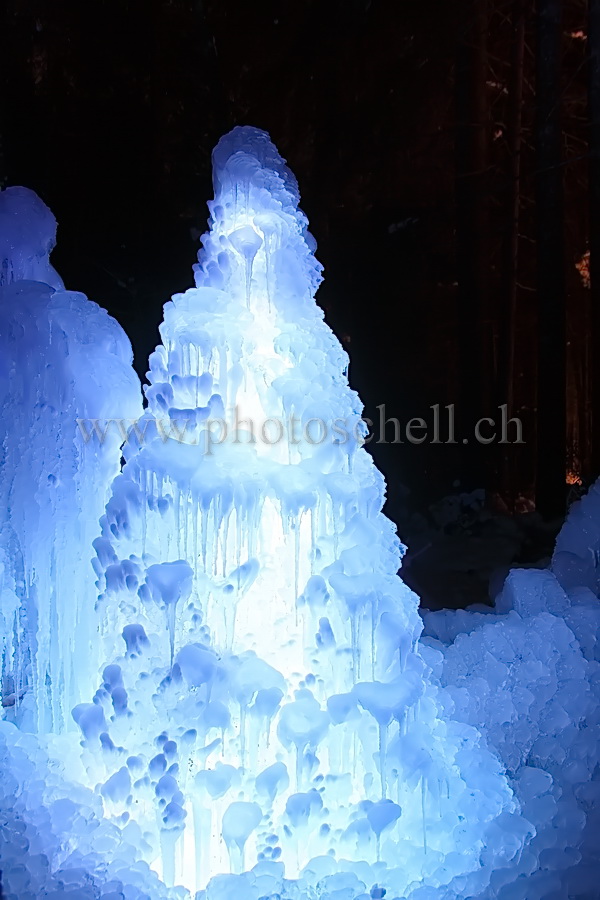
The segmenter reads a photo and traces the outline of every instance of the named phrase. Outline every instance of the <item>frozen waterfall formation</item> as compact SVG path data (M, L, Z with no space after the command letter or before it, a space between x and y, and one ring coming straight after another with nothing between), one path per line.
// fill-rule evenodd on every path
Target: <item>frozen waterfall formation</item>
M336 872L340 857L372 869L372 884L387 862L395 894L405 894L413 883L442 883L480 869L486 830L500 817L518 816L511 789L474 729L446 720L416 645L421 626L415 597L397 577L401 549L390 522L382 515L384 482L360 442L360 402L346 380L347 358L313 298L321 276L293 177L264 133L238 128L219 143L214 155L216 198L210 206L211 224L196 270L196 286L166 305L160 345L150 359L148 411L125 448L126 466L115 482L96 548L101 593L99 607L109 665L93 702L74 711L86 741L86 762L116 818L134 811L167 883L201 887L219 873L240 873L262 861L294 878L308 865L319 880Z
M0 620L3 707L12 715L17 712L20 723L41 732L62 730L71 723L70 708L89 692L95 673L91 663L96 626L91 614L97 593L89 576L90 545L97 534L97 521L104 508L111 481L119 469L121 439L116 432L87 454L76 420L110 416L116 396L122 417L141 414L141 396L138 379L132 369L132 349L122 329L105 311L79 293L67 291L48 259L55 242L56 220L36 194L24 188L10 188L0 193Z
M361 404L346 378L348 360L313 299L321 277L294 178L264 131L236 127L213 152L215 196L195 275L196 286L166 303L160 345L151 356L146 411L138 417L126 339L112 321L80 296L14 276L6 290L79 298L63 323L66 346L36 337L50 313L39 304L6 340L12 353L5 404L35 424L31 467L21 474L17 453L27 422L5 436L4 483L11 492L2 536L8 605L2 595L5 679L13 688L12 724L0 726L0 751L10 776L0 789L0 867L8 900L30 900L56 889L79 900L183 897L198 890L199 900L431 900L596 897L598 868L592 833L598 753L598 614L588 594L561 587L551 572L512 573L494 611L439 613L428 617L425 641L416 597L396 575L404 549L381 511L385 484L362 444ZM57 381L65 406L40 401L51 388L18 352L18 344L31 332L42 360L74 359L68 381ZM51 462L94 484L94 497L70 488L63 472L57 487L65 508L42 507ZM37 513L39 525L11 521L21 495ZM112 480L125 418L130 422L123 470ZM98 366L91 381L77 363L80 342ZM66 426L76 418L89 424L74 439ZM97 533L95 506L110 491ZM75 327L90 306L94 311L87 330ZM96 581L88 564L93 540ZM68 729L70 711L82 739ZM2 309L3 323L21 314ZM62 543L71 557L52 555ZM38 609L49 607L41 631ZM71 441L66 458L59 440Z

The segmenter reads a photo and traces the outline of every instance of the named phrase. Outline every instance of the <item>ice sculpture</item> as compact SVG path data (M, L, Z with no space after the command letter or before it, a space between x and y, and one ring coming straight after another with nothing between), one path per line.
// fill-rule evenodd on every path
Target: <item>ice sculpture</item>
M385 484L362 445L361 405L346 378L348 360L313 299L321 276L294 179L265 133L238 127L219 142L214 154L215 197L193 288L166 303L160 345L152 355L143 416L128 343L114 321L80 295L66 292L48 260L56 226L50 212L29 192L0 194L2 471L0 632L6 705L0 727L0 872L3 900L69 896L81 900L185 900L269 900L591 900L600 896L597 801L600 797L600 617L597 600L598 489L571 515L558 541L552 571L512 571L494 609L427 614L425 638L415 596L396 575L404 549L381 511ZM107 492L126 433L125 464Z
M139 383L131 368L132 355L128 339L114 320L82 295L66 290L48 258L55 241L56 223L50 211L33 192L17 187L0 192L0 570L3 706L13 719L42 732L63 730L71 721L70 708L89 692L94 670L90 663L98 643L93 640L95 591L90 575L90 550L111 481L119 469L121 437L109 434L102 444L86 442L76 420L116 415L138 417L142 409Z
M180 883L218 898L245 896L251 882L222 881L262 865L265 875L344 885L385 883L393 893L407 897L416 886L448 884L460 875L484 884L492 866L485 835L499 820L512 821L511 844L529 833L506 779L474 728L450 721L416 645L421 628L416 597L396 575L403 550L390 523L381 513L385 484L362 445L361 403L346 381L348 359L313 299L321 277L294 178L264 132L236 127L213 152L215 197L192 288L166 304L160 345L150 358L147 412L129 436L123 473L116 478L95 548L100 591L99 609L107 666L93 702L76 706L89 782L98 786L115 821L133 817L144 833L146 858L170 885Z

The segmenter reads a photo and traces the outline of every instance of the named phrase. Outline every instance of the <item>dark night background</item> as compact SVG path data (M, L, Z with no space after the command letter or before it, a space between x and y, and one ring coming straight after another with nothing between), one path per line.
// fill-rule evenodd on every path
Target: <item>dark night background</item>
M600 91L595 83L594 49L585 0L446 0L275 0L244 3L239 0L97 0L93 3L6 0L2 14L0 177L4 185L24 184L38 192L60 222L53 262L69 288L83 291L117 318L131 339L140 376L156 342L164 301L193 282L191 272L211 195L210 151L220 136L237 123L266 128L297 177L326 278L317 299L351 356L350 378L374 420L380 403L403 422L416 415L431 420L430 404L457 403L459 431L504 402L523 420L525 446L370 446L388 482L388 514L405 530L418 530L410 516L452 491L483 487L491 517L530 516L535 500L547 520L563 512L569 483L599 475L600 440L594 441L593 403L596 288L589 280L589 248L594 261L595 211L590 198L600 126ZM541 544L519 519L511 558L527 558L526 543ZM482 534L469 519L468 538L477 541ZM537 406L557 411L538 422Z

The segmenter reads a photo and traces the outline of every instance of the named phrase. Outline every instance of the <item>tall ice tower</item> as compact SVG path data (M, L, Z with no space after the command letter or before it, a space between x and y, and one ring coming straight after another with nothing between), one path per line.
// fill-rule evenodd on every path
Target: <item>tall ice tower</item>
M243 126L221 139L213 154L215 195L195 274L196 286L166 303L160 344L150 358L147 412L130 429L123 472L116 479L95 546L103 651L108 664L93 702L76 706L74 716L82 731L87 778L100 789L114 821L137 821L146 858L167 882L199 890L212 883L210 898L243 896L227 879L253 870L316 882L337 876L388 885L392 896L408 896L416 886L449 884L455 877L475 872L483 884L492 862L485 858L486 834L499 816L520 818L510 788L476 730L451 720L451 702L434 691L419 645L418 599L397 576L403 549L383 512L384 482L363 445L362 405L347 381L348 359L313 298L322 277L295 180L266 133ZM506 831L516 853L518 828ZM495 835L495 853L503 853L503 839Z

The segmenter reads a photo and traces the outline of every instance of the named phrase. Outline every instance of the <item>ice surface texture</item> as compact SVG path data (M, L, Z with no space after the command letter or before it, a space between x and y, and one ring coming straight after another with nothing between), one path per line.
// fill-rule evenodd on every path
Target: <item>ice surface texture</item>
M81 493L69 497L65 515L87 529L78 537L47 529L46 559L65 540L82 599L90 585L97 603L78 602L76 619L99 641L90 652L67 657L79 691L66 694L63 650L41 643L46 695L40 695L37 620L30 623L29 669L24 665L15 703L17 720L31 693L28 737L6 724L0 734L12 780L1 798L7 844L17 848L6 890L19 899L19 872L35 897L51 877L78 897L167 897L172 890L198 892L199 900L365 900L377 898L558 897L556 882L584 856L585 822L597 752L595 643L562 590L508 581L503 615L466 613L430 620L431 637L422 645L418 600L397 575L404 549L383 514L384 482L362 444L361 403L347 381L348 359L313 300L321 275L293 176L264 131L236 127L213 152L215 194L192 288L166 304L160 344L150 358L146 411L128 434L123 471L110 483L121 432L74 445L73 471L94 481L94 502L111 492L94 538L96 589L85 571L97 509ZM106 420L135 414L114 409L102 384L89 391L83 369L76 366L71 384L63 389L74 416ZM12 587L4 629L8 673L19 659L10 621L27 619L40 601ZM60 592L63 559L45 575L52 616L72 608ZM111 345L123 368L103 366L114 374L114 397L136 399L126 359ZM35 421L41 388L23 402L12 378L6 395ZM44 459L58 455L51 422L42 421L39 443ZM42 859L30 876L23 874L31 838ZM68 811L46 814L67 791L74 786ZM45 470L34 469L26 483L34 497ZM65 713L71 706L80 741L70 732ZM23 363L23 384L35 382L36 372ZM63 361L79 352L75 346L55 351ZM13 477L20 467L15 456L4 468ZM75 312L67 321L83 341ZM561 770L560 747L574 767ZM97 322L88 331L104 347ZM99 405L78 404L79 391ZM36 315L23 334L38 328ZM24 443L21 423L13 438Z

